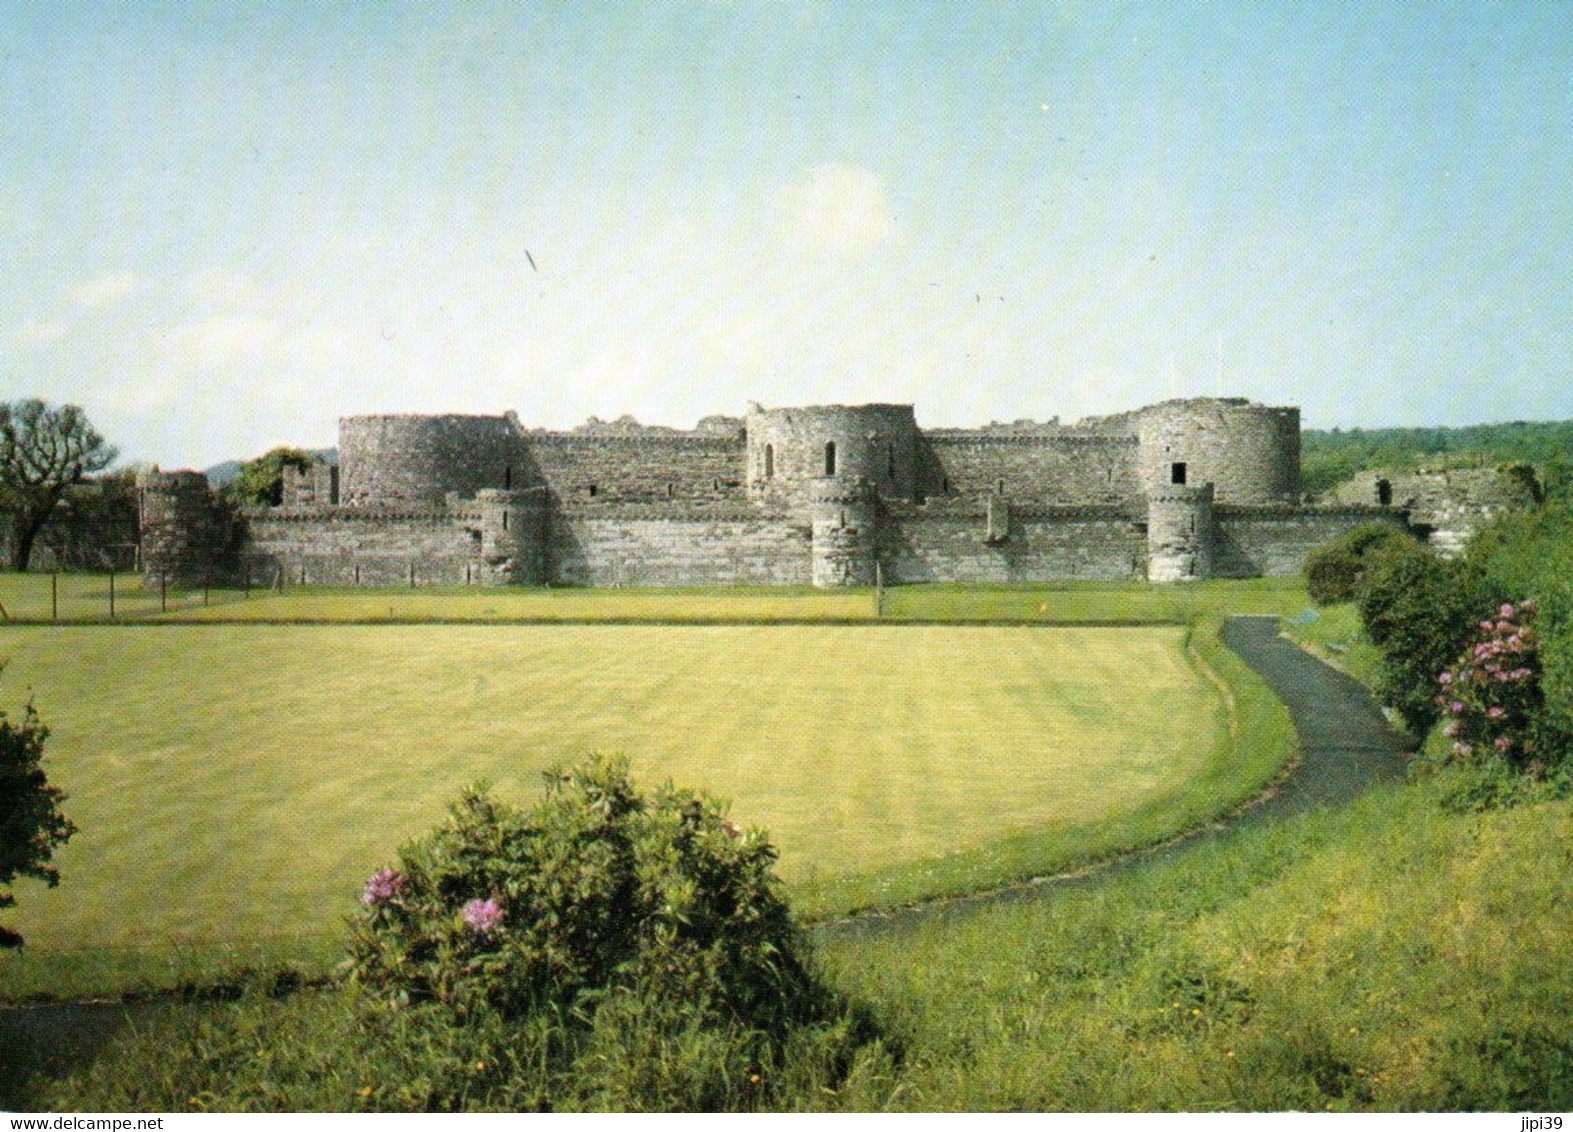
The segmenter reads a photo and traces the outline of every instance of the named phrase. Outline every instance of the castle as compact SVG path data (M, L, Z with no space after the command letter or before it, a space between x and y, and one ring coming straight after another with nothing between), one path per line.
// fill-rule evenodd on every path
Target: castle
M245 576L257 584L390 585L807 585L835 587L916 582L1027 582L1067 579L1181 579L1296 574L1309 550L1352 526L1375 521L1426 529L1383 481L1331 504L1306 504L1301 493L1299 411L1229 397L1169 400L1132 412L1068 424L1024 422L973 429L919 429L911 404L749 409L746 418L708 417L691 431L598 421L568 432L526 429L514 415L360 416L341 419L337 466L321 460L306 472L287 470L281 506L228 511L217 502L200 472L152 472L140 480L143 579L192 583ZM1490 515L1495 497L1458 516L1471 523Z

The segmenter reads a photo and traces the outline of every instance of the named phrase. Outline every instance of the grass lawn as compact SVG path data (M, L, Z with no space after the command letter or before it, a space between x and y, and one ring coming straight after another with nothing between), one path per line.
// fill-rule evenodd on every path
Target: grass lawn
M0 983L12 995L196 976L211 962L330 952L365 874L389 859L396 844L431 827L463 784L485 778L511 799L533 799L542 767L597 751L628 753L641 782L670 779L732 799L734 817L770 829L800 910L822 914L996 882L1157 837L1211 814L1267 778L1286 751L1256 742L1241 754L1226 739L1221 694L1186 653L1182 627L1119 629L931 626L207 626L16 627L0 631L0 654L10 658L0 698L13 709L30 689L51 731L46 765L81 833L59 853L60 888L24 884L10 919L29 940L25 955L0 957Z
M885 592L879 615L873 590L821 590L793 587L484 588L480 587L364 588L290 587L281 592L226 590L143 591L133 575L114 579L116 621L419 623L423 622L528 623L578 622L725 623L747 622L980 621L1020 621L1050 623L1181 623L1224 613L1270 613L1293 617L1310 605L1300 578L1232 580L1157 586L1138 581L995 585L936 584L892 587ZM110 578L100 574L60 574L55 597L51 575L0 573L0 607L12 622L48 622L56 612L60 621L101 622L109 620Z

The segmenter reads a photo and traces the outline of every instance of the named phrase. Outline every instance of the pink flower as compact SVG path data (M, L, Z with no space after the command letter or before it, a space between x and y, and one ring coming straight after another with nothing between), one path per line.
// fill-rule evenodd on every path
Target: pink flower
M1501 718L1505 715L1504 709L1499 706L1493 706L1487 711L1487 716L1494 719Z
M1459 715L1463 713L1464 709L1464 704L1458 701L1454 701L1449 704L1449 711L1455 715Z
M1451 672L1444 670L1438 677L1438 682L1443 685L1447 685L1451 683L1453 678Z
M1495 740L1493 745L1498 752L1505 752L1511 747L1511 740L1506 736L1502 736Z
M390 901L400 895L407 882L407 877L391 869L383 869L374 874L366 883L361 899L364 904L375 907Z
M1450 721L1442 728L1444 736L1451 738L1456 736L1458 732L1459 726L1456 721Z
M474 899L465 904L461 912L461 918L465 924L478 934L486 935L500 925L503 919L503 911L496 898L489 898L484 900Z
M1490 632L1494 627L1494 623L1488 620L1484 620L1479 623L1479 629L1486 632Z
M1509 603L1505 603L1500 606L1498 613L1501 618L1508 618L1513 616L1515 611L1514 606Z
M1460 742L1453 742L1452 747L1453 753L1457 756L1466 756L1471 753L1471 748L1468 743Z

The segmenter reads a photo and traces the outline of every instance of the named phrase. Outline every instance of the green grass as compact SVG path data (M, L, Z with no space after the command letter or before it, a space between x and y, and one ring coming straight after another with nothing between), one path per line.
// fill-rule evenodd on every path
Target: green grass
M800 910L814 916L994 885L1162 838L1254 792L1287 757L1290 735L1280 706L1206 630L1195 634L1196 651L1229 686L1232 714L1174 626L1127 629L915 626L212 626L13 627L0 634L8 702L30 689L52 731L47 765L82 833L60 852L61 887L23 886L13 920L30 942L25 954L0 958L5 994L71 993L212 978L234 966L325 965L361 880L404 840L428 829L464 783L484 778L513 799L534 798L542 767L597 751L629 753L641 781L670 779L732 799L735 817L770 828Z
M347 588L290 586L279 592L230 588L143 590L134 575L115 577L115 621L334 622L339 623L471 622L482 623L611 621L631 622L856 621L874 618L873 591L824 591L793 587L733 587L565 589L454 587ZM110 621L110 578L101 574L20 574L0 572L0 604L12 622L64 621L94 623Z
M1438 804L1451 772L1431 784L1379 789L1348 807L1205 842L1158 864L1026 906L993 909L877 938L837 942L826 950L838 984L884 1006L887 1019L917 1053L899 1072L864 1083L835 1102L846 1107L1117 1110L1493 1108L1566 1110L1573 1098L1573 938L1565 929L1573 893L1573 806L1559 801L1470 817L1444 813Z
M257 589L248 594L237 589L143 591L132 576L116 577L116 621L332 623L509 622L858 622L875 620L876 595L870 590L826 591L795 587L730 587L562 589L454 587L382 588L289 587L278 593ZM1184 623L1225 613L1299 614L1309 604L1299 578L1272 578L1157 586L1142 582L1079 582L988 586L939 584L893 587L884 592L882 616L888 621L1021 621L1062 624ZM58 577L58 617L61 621L95 623L109 621L109 580L106 575L63 574ZM51 575L0 573L0 604L14 623L51 621Z
M821 958L834 985L871 1007L884 1035L834 1073L808 1050L756 1085L736 1066L714 1106L849 1110L1376 1111L1430 1110L1565 1111L1573 1104L1573 940L1565 911L1573 899L1573 804L1551 800L1476 816L1445 813L1438 802L1458 776L1449 770L1430 782L1379 788L1349 806L1199 841L1151 864L1017 906L991 907L821 945ZM495 1072L489 1051L479 1067L448 1031L423 1032L407 1017L402 1032L357 1008L350 991L332 990L199 1009L178 1005L146 1032L133 1034L63 1081L36 1084L28 1101L52 1110L335 1109L422 1107L434 1082L449 1105L478 1108L595 1101L619 1067L591 1065L557 1091L526 1062ZM620 1108L659 1104L683 1088L702 1055L675 1038L648 1057L640 1085L617 1095Z
M1312 611L1315 617L1285 618L1284 633L1303 647L1338 666L1368 686L1375 686L1382 655L1367 639L1356 607L1351 602Z

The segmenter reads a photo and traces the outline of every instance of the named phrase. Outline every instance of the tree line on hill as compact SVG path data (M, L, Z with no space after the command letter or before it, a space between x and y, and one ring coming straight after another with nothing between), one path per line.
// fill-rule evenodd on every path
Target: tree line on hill
M1493 466L1523 464L1535 466L1548 499L1573 501L1573 421L1545 422L1514 422L1456 427L1306 430L1302 433L1302 484L1308 495L1324 495L1364 470L1386 469L1396 471L1435 466Z

